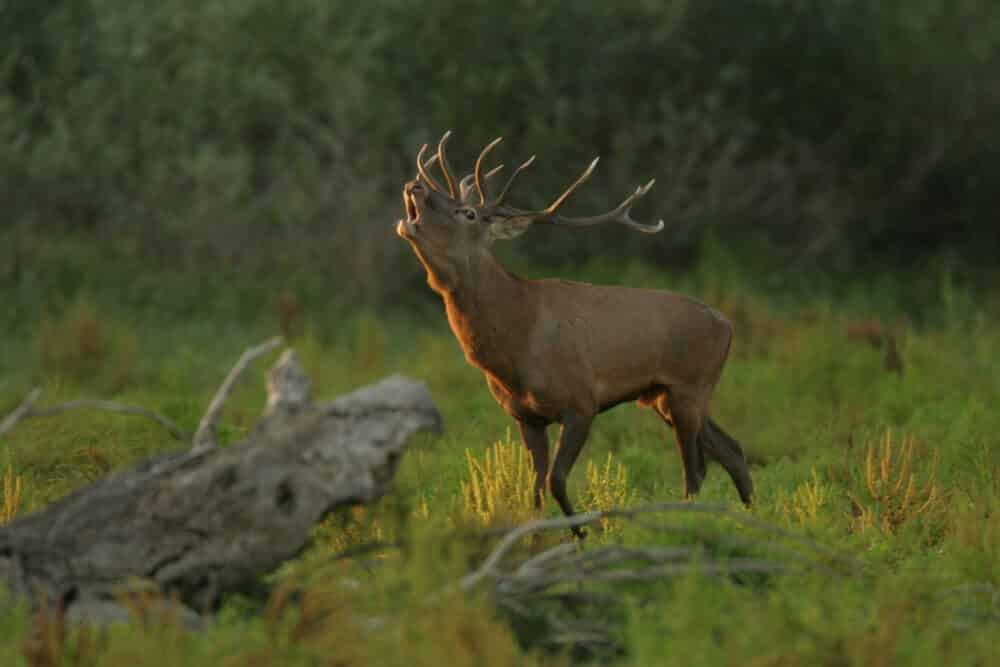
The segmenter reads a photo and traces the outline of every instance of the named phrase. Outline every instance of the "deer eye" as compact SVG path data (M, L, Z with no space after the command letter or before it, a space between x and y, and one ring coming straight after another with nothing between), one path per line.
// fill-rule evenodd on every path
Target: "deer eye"
M457 212L464 216L467 220L472 221L476 220L478 216L477 212L471 208L466 208L462 209Z

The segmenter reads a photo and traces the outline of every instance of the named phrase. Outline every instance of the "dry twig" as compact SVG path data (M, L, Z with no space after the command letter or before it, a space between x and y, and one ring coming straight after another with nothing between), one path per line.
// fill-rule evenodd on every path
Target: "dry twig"
M218 389L202 418L193 439L192 453L199 453L210 450L216 446L215 430L223 409L224 405L240 376L253 361L276 348L282 341L281 337L275 337L261 344L245 350Z
M849 565L856 570L857 562L824 545L721 506L691 503L661 503L626 509L613 509L529 522L508 531L476 570L463 577L450 590L464 592L491 580L498 605L516 615L544 619L547 626L546 643L558 646L576 646L597 655L617 652L614 629L606 618L607 610L623 602L620 584L650 582L691 573L718 576L802 571L822 567L834 572L830 565ZM633 547L612 544L592 548L576 543L563 543L516 563L510 554L524 538L545 531L561 531L570 527L594 524L610 518L628 520L650 531L707 538L720 536L650 519L654 515L701 512L728 519L757 534L758 539L734 539L725 534L725 544L773 554L765 557L715 557L697 545ZM792 544L809 552L808 557L788 546Z
M187 437L183 430L174 422L157 412L146 408L128 405L106 400L82 398L59 404L30 410L27 416L34 417L42 417L53 416L77 409L91 409L125 415L146 417L162 425L175 439L183 441Z
M146 417L160 424L177 440L186 441L189 437L176 423L159 413L149 409L106 400L83 398L41 408L33 407L41 392L40 388L34 388L16 409L0 422L0 437L10 431L21 421L27 418L52 416L78 409L90 409L125 415ZM201 420L193 439L192 453L200 453L216 447L215 430L224 406L240 376L253 361L276 348L283 341L279 336L244 351L219 388Z
M16 409L0 422L0 438L11 430L20 421L29 414L35 401L36 401L41 392L40 388L34 388Z
M160 424L177 440L186 440L187 436L177 424L159 413L149 409L105 400L82 398L55 405L35 408L34 404L42 391L37 388L30 392L18 408L0 423L0 437L8 432L18 423L24 419L53 416L78 409L89 409L125 415L146 417Z
M678 526L659 525L642 519L646 515L671 512L682 513L706 513L725 517L752 529L775 536L782 537L837 560L843 559L844 555L824 545L750 517L729 510L722 505L687 503L659 503L627 509L613 509L576 514L570 517L534 520L523 524L509 531L478 569L464 577L459 583L461 590L469 590L485 578L498 575L500 571L498 566L523 538L534 533L590 525L607 518L617 518L631 520L652 531L677 532ZM546 555L541 553L536 559Z

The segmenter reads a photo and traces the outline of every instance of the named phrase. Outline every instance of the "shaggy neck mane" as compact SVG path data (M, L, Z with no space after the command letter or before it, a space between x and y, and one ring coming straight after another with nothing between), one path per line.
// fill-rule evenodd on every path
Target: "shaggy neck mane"
M483 249L453 267L457 280L439 292L444 300L449 323L470 363L494 375L505 377L513 373L513 361L507 352L525 348L520 342L526 339L533 323L532 292L529 288L530 282L508 271L490 249Z

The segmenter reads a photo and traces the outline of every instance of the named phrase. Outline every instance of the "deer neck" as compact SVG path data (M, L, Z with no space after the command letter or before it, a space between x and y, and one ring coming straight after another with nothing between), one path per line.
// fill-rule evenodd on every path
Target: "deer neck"
M440 291L444 300L449 323L465 354L470 363L500 378L510 378L515 374L513 357L524 347L523 343L533 323L531 294L526 281L506 270L490 249L484 249L459 261L455 267L455 280L449 288Z

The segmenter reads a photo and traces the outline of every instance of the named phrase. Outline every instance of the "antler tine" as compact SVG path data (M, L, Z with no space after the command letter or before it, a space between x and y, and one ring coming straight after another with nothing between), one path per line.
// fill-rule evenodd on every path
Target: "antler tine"
M655 178L645 185L639 187L619 205L606 213L596 216L573 218L553 214L547 211L540 213L532 222L540 224L549 224L572 227L582 227L612 222L646 233L657 233L665 227L662 218L656 225L651 225L640 223L632 219L629 214L631 208L635 201L646 195L655 183Z
M437 160L437 155L426 162L423 161L423 157L428 148L428 144L424 143L417 154L417 165L418 173L429 186L435 190L443 194L443 189L437 181L432 177L427 168Z
M487 172L484 176L484 180L487 182L491 178L502 170L505 166L502 162L501 164Z
M472 191L475 174L470 173L461 179L459 185L462 203L466 203ZM483 181L484 192L488 190L488 183L491 178L504 168L504 164L500 164L483 175Z
M503 141L503 137L498 137L482 150L476 161L474 174L476 187L480 198L480 205L486 205L486 194L485 185L481 174L481 170L483 162L486 157L497 145Z
M467 201L468 196L471 192L472 186L472 182L474 178L474 174L468 174L459 181L460 199L463 203Z
M536 156L534 155L523 163L512 173L500 194L491 202L491 206L498 206L502 204L512 185L521 172L532 165L535 160Z
M549 214L555 213L568 198L585 182L590 178L599 161L600 157L595 157L585 171L543 212Z
M446 146L451 134L451 130L447 130L444 134L438 144L438 159L441 170L446 180L451 198L455 200L458 195L456 182L446 155Z

